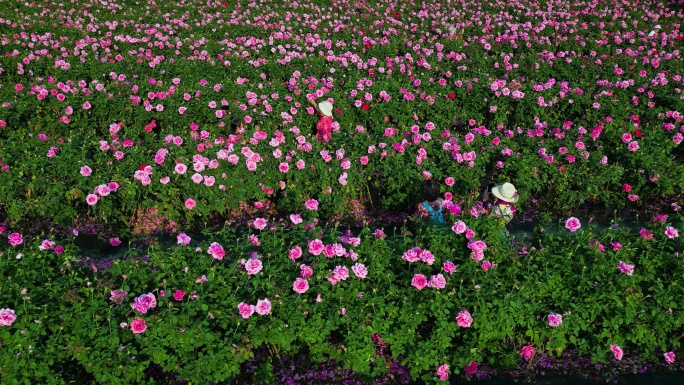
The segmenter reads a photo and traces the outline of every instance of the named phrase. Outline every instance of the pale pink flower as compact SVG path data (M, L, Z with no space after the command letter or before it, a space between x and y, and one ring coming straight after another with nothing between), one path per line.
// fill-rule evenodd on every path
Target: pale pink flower
M319 202L315 199L310 199L306 201L305 204L306 209L314 211L318 210L318 208Z
M446 287L446 281L443 275L441 274L437 274L439 275L433 275L430 280L429 285L430 287L438 290L442 289Z
M132 306L134 310L141 314L146 314L149 309L156 307L157 303L155 296L151 293L147 293L135 298Z
M253 227L258 230L262 230L266 228L267 224L267 221L263 218L256 218L253 223Z
M302 248L299 246L295 246L295 247L289 250L288 254L291 261L294 261L302 256L303 252L302 253Z
M177 244L182 245L187 245L190 243L191 239L191 238L184 233L180 233L177 237Z
M94 194L88 194L86 198L86 203L91 206L92 206L98 203L99 199L99 196Z
M631 265L626 263L622 261L620 261L618 266L617 269L619 269L621 272L630 276L633 274L635 265Z
M85 177L89 176L92 174L92 170L89 166L85 165L80 168L80 174Z
M467 229L467 225L462 221L458 221L452 226L452 230L457 234L461 234L465 232Z

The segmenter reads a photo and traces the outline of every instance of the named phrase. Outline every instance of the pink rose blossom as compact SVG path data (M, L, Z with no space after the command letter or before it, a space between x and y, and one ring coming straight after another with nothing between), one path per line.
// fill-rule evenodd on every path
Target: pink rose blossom
M461 234L465 232L467 229L467 225L462 221L458 221L452 226L452 230L457 234Z
M446 286L446 281L443 275L441 274L437 274L439 275L434 275L430 278L429 287L439 290L445 288Z
M181 302L183 298L186 293L184 291L180 290L176 290L173 295L173 298L177 301Z
M261 261L258 259L249 259L245 264L245 269L248 275L255 275L259 273L263 269L263 265Z
M534 356L535 352L535 348L531 345L527 345L525 346L519 350L519 354L520 354L522 358L528 361Z
M671 239L677 238L679 234L678 235L678 231L674 228L670 226L667 226L664 232L667 237Z
M675 354L671 351L669 352L664 353L664 358L666 362L667 363L669 364L674 363L675 359Z
M633 274L635 265L631 265L626 263L622 261L620 261L618 266L617 269L619 269L621 272L630 276Z
M240 302L242 303L238 304L238 308L239 314L243 317L241 318L247 319L251 317L255 311L255 306L247 304L248 303Z
M16 318L17 318L15 313L14 310L7 308L2 308L4 309L0 309L0 326L11 326L13 322L15 322Z
M131 322L130 327L133 334L140 334L146 331L147 327L147 326L144 320L140 318L137 318L132 321Z
M302 278L297 278L293 283L293 290L297 293L302 294L306 292L309 288L309 285L307 280Z
M467 311L465 310L461 310L463 311L459 312L456 318L457 324L461 327L467 328L470 327L473 321L471 314Z
M300 277L305 279L310 277L313 276L313 269L310 267L304 264L301 264L300 267L301 272L300 273Z
M100 199L98 195L92 194L88 194L86 198L86 203L91 206L92 206L98 203L99 199Z
M267 299L263 299L265 300L258 300L255 308L255 312L260 315L266 315L270 314L271 310L271 302Z
M442 364L437 368L436 373L439 377L441 381L446 381L449 377L449 368L447 364Z
M456 267L453 263L449 261L445 261L443 264L442 269L447 273L452 274L456 271Z
M581 229L581 224L579 220L575 217L571 217L566 220L565 225L566 229L567 229L572 232L576 232L580 227Z
M226 253L224 249L219 243L215 242L214 242L207 248L207 253L213 257L213 258L218 260L222 260Z
M367 272L366 266L360 263L356 263L356 264L352 266L352 270L357 277L363 279L367 277Z
M146 314L149 309L157 307L157 302L155 296L151 293L147 293L135 298L132 306L134 310L141 314Z
M290 249L288 253L289 257L290 260L294 262L297 259L301 257L303 253L301 247L299 246L295 246L294 248Z
M191 239L191 238L184 233L180 233L177 237L177 244L182 245L187 245L190 243Z
M319 255L324 251L325 247L322 241L317 239L316 240L310 241L308 243L308 251L313 255Z
M8 238L9 243L11 246L15 246L19 245L23 243L23 238L22 234L16 233L11 233Z
M82 166L80 169L80 174L85 177L90 176L92 173L92 169L86 165L87 166Z
M613 352L614 356L615 359L620 360L622 359L623 355L623 351L618 345L612 344L610 346L610 350Z
M425 275L421 274L414 274L411 284L413 286L419 290L422 290L426 285L427 287L427 278Z
M196 205L196 201L191 198L189 198L184 202L185 206L188 210L192 210Z
M562 315L559 314L549 313L548 318L548 322L549 326L556 327L557 327L562 324Z

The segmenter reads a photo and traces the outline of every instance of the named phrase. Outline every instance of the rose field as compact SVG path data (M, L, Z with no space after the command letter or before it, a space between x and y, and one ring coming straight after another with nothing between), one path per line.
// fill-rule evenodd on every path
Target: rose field
M684 178L684 1L475 1L429 0L189 1L0 1L0 384L430 384L494 379L536 381L545 376L572 376L612 381L626 374L649 373L682 374L684 328L684 245L681 239ZM483 190L506 181L518 188L510 236L485 208ZM437 226L415 214L427 181L438 181L446 223ZM333 103L331 141L317 141L318 102Z

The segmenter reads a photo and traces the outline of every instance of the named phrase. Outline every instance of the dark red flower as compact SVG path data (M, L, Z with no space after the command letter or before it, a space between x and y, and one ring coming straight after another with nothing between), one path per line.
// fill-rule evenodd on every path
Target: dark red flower
M635 130L634 134L635 134L636 137L640 137L644 134L639 130Z
M372 46L368 43L365 44L366 49L370 49L371 47Z
M142 172L148 165L146 164L141 164L139 168Z
M456 98L456 94L454 93L450 93L449 92L448 97L453 100L454 99Z
M342 110L338 108L334 108L336 109L334 110L336 114L340 115L342 114Z
M363 110L368 111L370 108L371 107L367 104L365 102L362 106Z
M472 361L470 364L464 367L466 374L470 375L471 374L475 373L477 370L477 363L476 361Z

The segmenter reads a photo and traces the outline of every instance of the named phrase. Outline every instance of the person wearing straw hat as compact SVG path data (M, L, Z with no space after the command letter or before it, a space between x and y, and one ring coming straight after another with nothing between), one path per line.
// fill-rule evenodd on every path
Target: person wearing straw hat
M308 101L314 108L319 116L319 120L316 126L317 133L316 136L317 140L322 143L330 141L332 132L332 124L333 120L332 115L333 105L328 101L323 101L317 104L312 98L309 98Z
M654 26L653 30L650 31L648 35L648 37L652 37L660 33L661 27L659 24Z
M491 193L496 199L496 200L489 210L491 218L499 221L503 226L503 234L507 237L509 234L507 227L507 225L513 218L516 211L516 207L512 205L518 201L518 194L514 185L509 182L493 186L491 189Z

